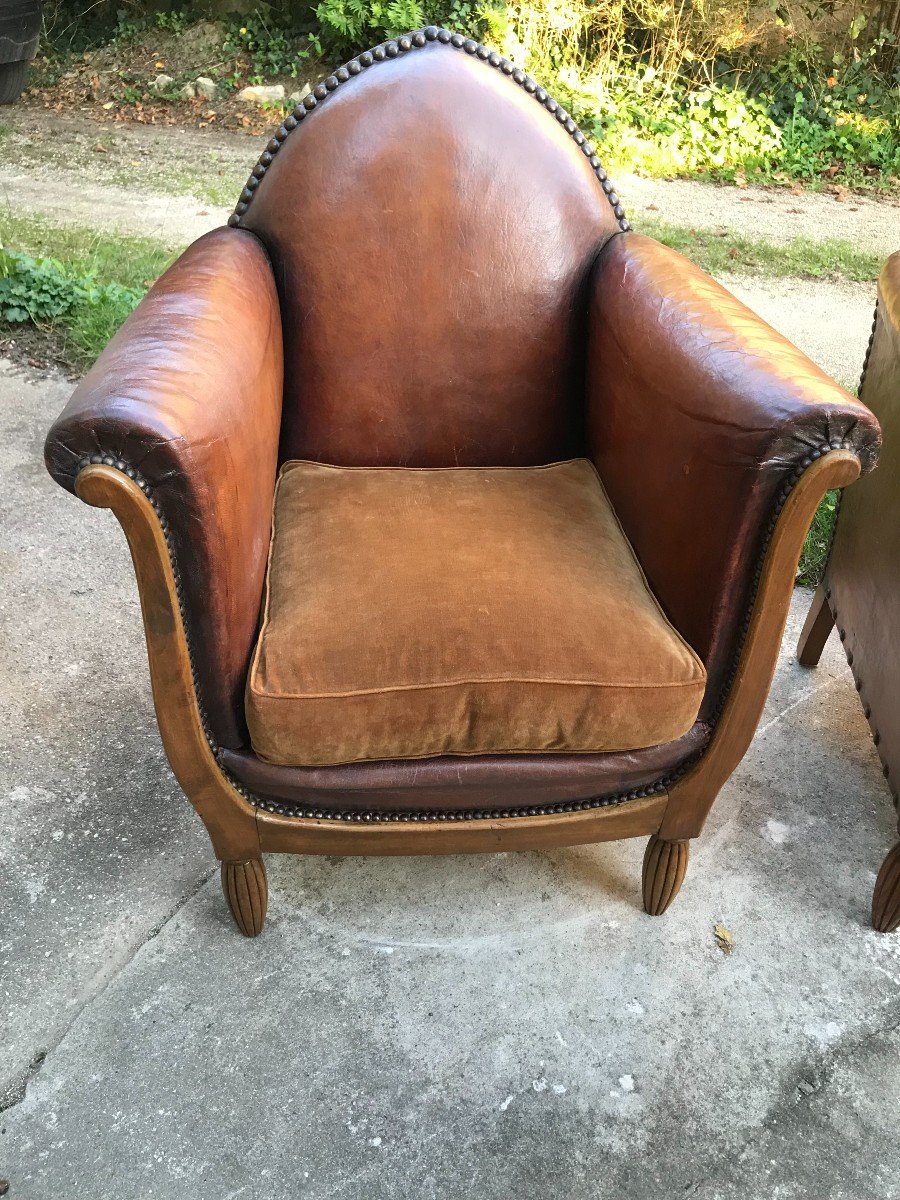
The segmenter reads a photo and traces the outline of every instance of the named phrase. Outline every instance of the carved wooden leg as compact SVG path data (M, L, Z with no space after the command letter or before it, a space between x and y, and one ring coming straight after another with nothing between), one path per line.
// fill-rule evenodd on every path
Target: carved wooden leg
M689 854L689 840L666 841L654 834L648 842L643 862L642 883L644 910L651 915L660 915L664 913L680 890L687 869Z
M835 622L823 586L819 585L816 590L798 642L797 657L801 665L808 667L815 667L819 661L826 642Z
M221 866L221 876L223 891L236 924L245 937L255 937L261 933L266 916L268 895L266 870L261 857L242 861L222 861Z
M892 932L900 927L900 842L898 842L888 854L883 863L877 878L874 890L872 904L872 923L875 930L884 933Z

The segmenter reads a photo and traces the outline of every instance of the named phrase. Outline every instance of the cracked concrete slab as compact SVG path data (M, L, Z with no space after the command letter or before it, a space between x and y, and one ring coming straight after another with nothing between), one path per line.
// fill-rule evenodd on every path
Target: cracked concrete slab
M41 461L44 433L72 391L68 381L25 374L0 359L0 474L5 482L0 518L0 852L3 862L0 919L0 1103L16 1096L34 1058L52 1047L72 1018L209 872L212 865L204 833L186 806L162 754L152 710L137 597L126 544L113 517L75 502L52 482Z
M892 835L892 811L839 644L831 644L817 673L806 672L792 660L792 643L810 594L800 591L760 738L717 804L679 900L662 920L650 920L639 910L640 841L531 854L413 859L270 858L271 909L264 937L249 943L234 934L215 880L201 887L81 1011L2 1122L0 1154L14 1197L49 1200L77 1178L79 1196L103 1198L342 1197L612 1198L849 1195L865 1174L854 1155L869 1143L886 1156L858 1196L888 1198L900 1168L900 1108L890 1104L890 1030L900 1023L900 941L870 931L866 911L875 868ZM823 1176L812 1154L782 1154L775 1177L792 1192L769 1188L769 1143L777 1150L789 1117L797 1138L829 1138L831 1192L809 1190ZM734 952L725 956L713 941L713 923L724 922L734 935ZM877 1129L859 1132L878 1107ZM147 850L160 870L166 857Z
M826 1197L830 1200L881 1200L900 1196L897 1167L896 1121L884 1116L900 1111L900 1030L895 1027L868 1035L857 1045L847 1047L814 1084L806 1079L766 1121L736 1159L723 1162L712 1177L688 1194L698 1200L741 1200L746 1197L776 1197L780 1200L807 1200L811 1197Z

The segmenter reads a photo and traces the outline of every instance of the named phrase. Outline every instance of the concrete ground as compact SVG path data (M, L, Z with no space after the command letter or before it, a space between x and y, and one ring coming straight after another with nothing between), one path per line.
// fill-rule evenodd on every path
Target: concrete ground
M135 587L123 538L111 516L83 506L52 484L41 463L42 436L70 387L0 363L0 472L7 484L0 507L0 837L0 1108L0 1170L13 1200L201 1200L357 1197L361 1200L532 1200L645 1200L689 1196L707 1200L884 1200L900 1196L900 938L873 934L866 915L876 870L894 835L892 808L839 644L831 643L817 672L801 670L791 653L809 596L798 590L772 695L754 745L718 800L677 904L660 920L640 912L640 841L530 854L396 860L270 857L271 914L261 939L241 940L227 915L207 838L166 767L153 717ZM861 361L865 329L847 350L848 372ZM731 955L716 946L716 922L734 935Z

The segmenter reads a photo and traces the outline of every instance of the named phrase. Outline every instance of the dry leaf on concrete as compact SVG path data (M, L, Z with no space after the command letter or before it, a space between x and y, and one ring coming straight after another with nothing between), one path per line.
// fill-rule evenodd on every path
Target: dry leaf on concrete
M718 947L724 954L731 954L734 947L734 941L733 936L728 928L723 923L715 923L713 931L715 940Z

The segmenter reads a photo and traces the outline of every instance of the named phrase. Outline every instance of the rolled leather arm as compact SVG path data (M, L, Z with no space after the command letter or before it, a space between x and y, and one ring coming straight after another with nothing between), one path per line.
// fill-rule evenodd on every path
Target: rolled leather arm
M804 468L831 448L849 448L858 455L863 472L874 467L880 442L879 425L866 406L838 386L796 348L697 267L651 238L631 233L614 236L598 257L591 285L587 374L588 441L590 452L652 588L673 623L706 663L709 680L700 719L714 716L736 656L768 539L783 502Z
M260 241L248 232L223 228L199 238L162 276L117 333L80 384L48 436L44 454L49 471L62 486L73 492L77 474L88 462L102 459L135 473L167 522L169 550L182 583L184 614L203 705L215 740L234 749L246 742L242 691L255 634L266 565L281 416L283 364L281 318L272 269Z

